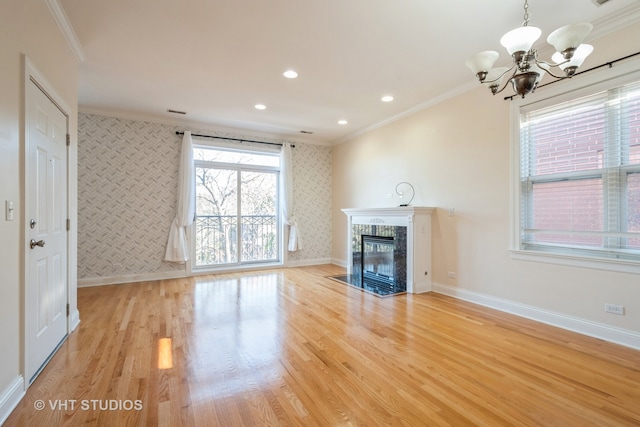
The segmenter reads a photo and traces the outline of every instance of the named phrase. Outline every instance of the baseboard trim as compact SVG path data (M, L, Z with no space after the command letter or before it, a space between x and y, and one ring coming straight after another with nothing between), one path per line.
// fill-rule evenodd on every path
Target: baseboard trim
M0 395L0 425L2 425L25 395L25 384L23 376L20 375L14 379L10 385Z
M347 268L347 264L346 260L343 259L331 258L330 263L344 268Z
M442 294L526 318L603 340L640 350L640 334L627 330L551 311L471 291L440 284L433 283L433 291Z
M432 286L430 283L426 282L414 281L413 284L413 293L415 294L419 294L428 292L432 291Z
M318 265L328 264L332 263L330 258L319 258L321 259L298 260L287 260L284 267L298 267Z
M75 309L70 315L69 320L69 333L73 331L77 328L80 323L80 317L79 310Z
M225 268L209 271L204 271L192 270L189 275L185 270L180 270L165 272L141 274L113 276L109 276L93 278L78 279L78 288L87 287L111 285L148 281L174 279L202 275L209 275L213 274L272 269L286 267L297 267L330 264L332 260L329 258L322 258L318 259L300 260L293 261L289 259L284 266L280 263L257 265L247 265L240 267Z
M118 284L139 282L157 280L173 279L187 277L186 271L182 270L174 271L154 273L140 274L129 275L111 276L83 279L78 279L78 288Z

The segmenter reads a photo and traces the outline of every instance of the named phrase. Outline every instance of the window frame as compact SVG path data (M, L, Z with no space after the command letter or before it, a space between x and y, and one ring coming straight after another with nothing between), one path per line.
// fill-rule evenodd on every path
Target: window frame
M281 185L281 166L254 165L239 163L218 162L194 159L194 168L203 167L220 168L232 170L239 174L245 171L274 173L276 177L276 217L278 246L277 251L277 259L261 261L240 261L242 246L238 245L238 261L234 263L217 264L198 266L196 262L195 251L196 247L195 236L196 220L188 229L188 236L190 251L194 254L190 257L187 268L187 274L203 274L215 272L230 272L284 266L284 228L282 218L282 210L280 197ZM241 146L235 143L215 142L194 137L193 148L215 149L225 151L253 154L253 153L280 156L280 149L271 147ZM238 195L241 191L241 187L238 181ZM238 217L242 213L238 208ZM236 203L240 204L240 198Z
M523 231L521 209L523 197L523 182L521 178L520 135L520 118L521 112L545 107L583 97L593 93L611 89L635 82L640 81L640 60L632 60L612 68L604 68L545 87L524 99L520 98L511 102L510 111L511 183L510 187L511 201L510 230L511 234L509 251L512 259L556 264L629 273L640 274L640 261L633 260L601 257L591 254L582 253L578 250L565 250L559 251L525 248L521 238ZM620 173L627 174L638 171L635 165L629 168L623 167ZM605 175L590 170L586 175L594 176L599 175L606 179Z

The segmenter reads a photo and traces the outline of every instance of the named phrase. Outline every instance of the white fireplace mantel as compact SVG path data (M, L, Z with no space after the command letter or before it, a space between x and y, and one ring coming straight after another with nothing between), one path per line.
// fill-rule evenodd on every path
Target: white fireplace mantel
M347 274L352 275L353 253L352 243L353 239L352 233L354 224L365 224L399 226L407 226L407 293L419 293L431 291L431 216L435 208L431 207L419 207L407 206L405 207L370 208L350 208L341 210L348 216L347 263Z

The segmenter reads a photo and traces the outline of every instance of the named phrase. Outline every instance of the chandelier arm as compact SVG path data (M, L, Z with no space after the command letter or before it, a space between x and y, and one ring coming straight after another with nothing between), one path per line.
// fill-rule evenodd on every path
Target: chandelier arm
M560 75L560 76L555 74L548 69L547 68L546 72L553 77L557 79L565 79L570 77L565 75L564 76Z
M498 90L494 93L492 94L495 95L501 93L508 85L511 80L509 79L502 88Z
M558 63L552 63L545 61L538 60L537 56L535 59L535 61L538 65L543 64L544 64L550 67L558 67L561 65L563 65L570 62L572 60L568 59Z
M516 65L517 64L515 64L501 74L496 78L492 80L485 80L481 82L483 83L492 83L498 81L510 71L513 70Z
M497 90L498 91L491 93L494 95L502 92L509 84L513 78L517 73L517 68L509 79L507 79L507 80L501 89ZM508 71L504 73L506 74L509 70L506 70ZM511 68L513 68L512 66Z
M556 64L549 63L545 61L538 61L536 58L536 63L540 68L544 70L553 77L557 79L565 79L570 77L565 75L558 76L551 71L551 67L558 67L558 66L566 63L570 61L569 60ZM544 68L539 65L544 64L548 66L550 67L548 68Z

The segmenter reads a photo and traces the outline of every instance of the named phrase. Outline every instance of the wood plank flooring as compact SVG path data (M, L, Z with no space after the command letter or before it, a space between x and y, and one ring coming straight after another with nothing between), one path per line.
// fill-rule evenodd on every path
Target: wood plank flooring
M82 321L29 389L26 396L6 422L6 426L382 426L590 426L640 426L640 352L433 293L381 298L326 278L344 272L340 267L328 265L78 289L78 303Z

